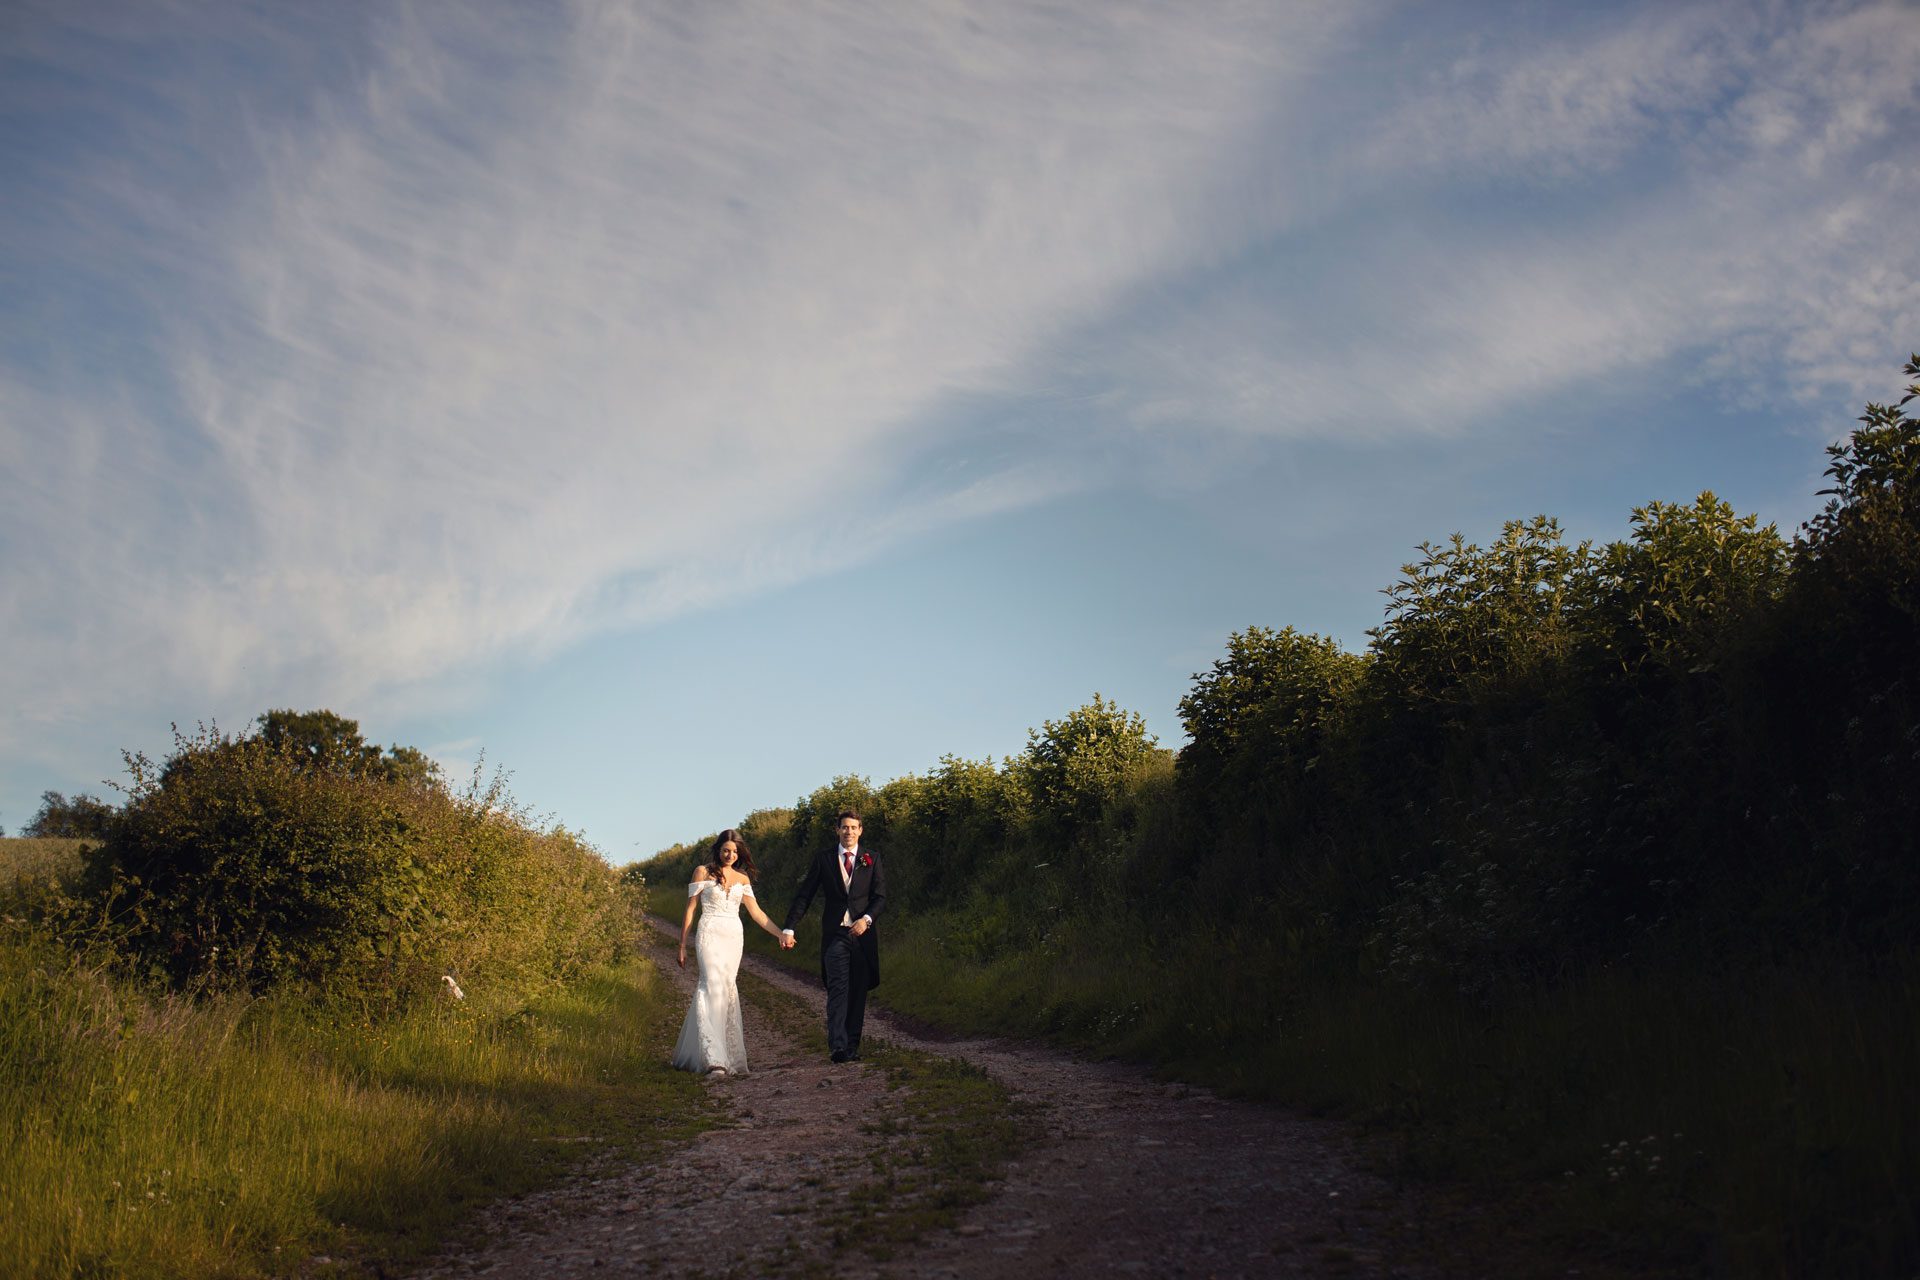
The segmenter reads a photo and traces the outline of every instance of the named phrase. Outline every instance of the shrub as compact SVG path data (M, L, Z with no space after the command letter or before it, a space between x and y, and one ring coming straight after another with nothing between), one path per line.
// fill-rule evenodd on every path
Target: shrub
M1386 620L1372 631L1373 686L1398 703L1415 708L1435 707L1452 710L1492 695L1536 690L1550 681L1580 644L1582 615L1594 558L1589 542L1568 547L1557 520L1541 516L1506 522L1500 538L1484 549L1455 534L1445 545L1421 543L1422 560L1403 566L1401 580L1385 590L1389 602Z
M192 737L176 734L175 751L157 771L143 756L130 756L129 800L105 842L91 854L69 922L101 921L111 944L144 971L176 987L199 983L265 988L293 986L330 996L389 1003L434 991L442 974L531 988L612 956L632 929L614 871L578 837L561 829L538 831L507 802L499 781L455 797L442 786L394 782L374 771L316 768L312 759L286 743L202 730Z
M1321 752L1344 727L1352 699L1367 668L1367 659L1344 651L1335 640L1286 628L1277 631L1255 626L1229 636L1226 655L1194 678L1193 687L1178 706L1190 740L1177 757L1182 793L1209 820L1247 803L1249 791L1291 789L1319 765Z
M1741 516L1710 492L1703 492L1691 506L1654 502L1631 511L1632 539L1607 546L1597 571L1597 632L1605 649L1608 668L1627 675L1655 667L1680 672L1716 661L1731 638L1751 631L1765 609L1778 599L1786 584L1789 567L1788 547L1772 524L1760 526L1756 515Z
M176 735L175 752L157 774L142 756L129 759L132 781L124 817L90 861L86 889L113 909L116 944L176 985L216 969L253 989L295 979L316 986L365 986L368 952L384 951L418 897L419 868L407 855L406 820L383 787L370 780L302 767L296 754L260 739L232 738L204 729L194 738Z
M1146 730L1144 719L1095 693L1094 700L1057 721L1045 721L1040 729L1029 730L1027 750L1013 763L1013 771L1031 802L1033 818L1043 834L1062 844L1097 822L1103 809L1119 797L1134 769L1157 753L1156 741Z
M1914 383L1896 405L1870 404L1848 441L1828 447L1829 503L1808 525L1796 549L1807 576L1811 608L1855 649L1845 664L1877 691L1891 678L1914 679L1920 646L1920 421L1907 417L1904 407L1920 394L1920 383ZM1904 366L1908 377L1920 377L1920 355Z
M839 812L852 808L862 814L863 839L884 847L888 819L878 804L878 796L866 778L855 775L841 775L796 802L786 834L791 849L803 859L837 840L836 821ZM804 873L804 861L792 868L791 874L796 878Z

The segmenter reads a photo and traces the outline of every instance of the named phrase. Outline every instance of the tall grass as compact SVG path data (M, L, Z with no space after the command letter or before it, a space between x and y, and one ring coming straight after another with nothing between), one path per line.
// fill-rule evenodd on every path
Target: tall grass
M316 1250L390 1258L426 1249L476 1202L532 1185L589 1149L637 1150L703 1124L702 1096L692 1078L665 1067L674 1003L649 965L637 960L603 968L525 1005L478 988L461 1004L425 1005L377 1023L323 1018L294 998L152 993L16 924L0 937L0 1275L215 1276L289 1272Z
M885 1005L962 1031L1041 1036L1087 1050L1155 1062L1166 1075L1354 1118L1382 1140L1382 1157L1395 1173L1483 1186L1484 1203L1511 1207L1487 1225L1532 1240L1544 1255L1574 1239L1642 1265L1701 1266L1738 1275L1903 1274L1920 1244L1920 1220L1909 1191L1920 1184L1920 1111L1898 1104L1920 1047L1920 958L1900 956L1863 974L1855 963L1734 967L1666 965L1602 969L1557 987L1513 992L1494 1002L1371 982L1313 979L1288 962L1286 938L1238 928L1165 930L1143 919L1074 924L1045 944L972 961L958 952L972 920L953 912L893 921L883 996Z
M84 851L99 841L56 837L0 837L0 909L8 914L23 913L43 901L49 886L69 884L81 871Z

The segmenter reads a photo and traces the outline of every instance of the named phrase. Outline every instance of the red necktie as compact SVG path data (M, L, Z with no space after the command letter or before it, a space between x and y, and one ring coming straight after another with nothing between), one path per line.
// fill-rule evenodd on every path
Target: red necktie
M844 876L850 880L853 867L854 855L851 850L843 851L844 865Z

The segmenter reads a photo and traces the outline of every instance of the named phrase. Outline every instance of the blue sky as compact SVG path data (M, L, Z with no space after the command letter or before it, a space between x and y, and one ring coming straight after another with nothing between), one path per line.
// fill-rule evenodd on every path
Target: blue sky
M1823 454L1868 399L1887 399L1920 332L1920 10L1909 4L866 4L109 4L13 3L0 18L0 488L0 825L16 830L46 788L101 791L125 748L164 750L170 721L239 727L268 707L329 707L464 774L480 756L512 773L514 793L626 862L852 772L882 781L938 761L1018 752L1029 728L1106 693L1178 745L1177 700L1238 627L1291 624L1361 645L1413 544L1546 511L1580 537L1622 537L1631 505L1708 489L1789 529L1814 511Z

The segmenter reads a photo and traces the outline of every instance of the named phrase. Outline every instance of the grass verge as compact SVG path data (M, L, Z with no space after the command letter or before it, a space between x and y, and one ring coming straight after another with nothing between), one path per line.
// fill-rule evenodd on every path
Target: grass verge
M597 1155L637 1158L713 1123L699 1082L666 1066L679 1003L646 960L606 968L520 1008L490 1003L486 993L379 1023L353 1022L289 1001L157 996L128 985L16 924L0 933L0 1274L11 1276L238 1276L340 1270L416 1257L433 1248L478 1202L530 1189Z
M1516 991L1492 1001L1299 972L1278 941L1243 931L1146 940L1130 959L1099 937L1062 931L1045 945L970 959L943 945L955 923L931 915L893 924L886 1004L955 1030L1031 1036L1156 1064L1164 1076L1352 1118L1375 1136L1384 1169L1479 1207L1457 1217L1485 1236L1439 1242L1455 1258L1548 1260L1570 1254L1629 1274L1910 1275L1920 1263L1920 1218L1909 1190L1920 1183L1920 1112L1900 1104L1911 1063L1920 1057L1920 959L1904 957L1869 968L1838 964L1713 969L1697 960L1603 970L1549 989Z

